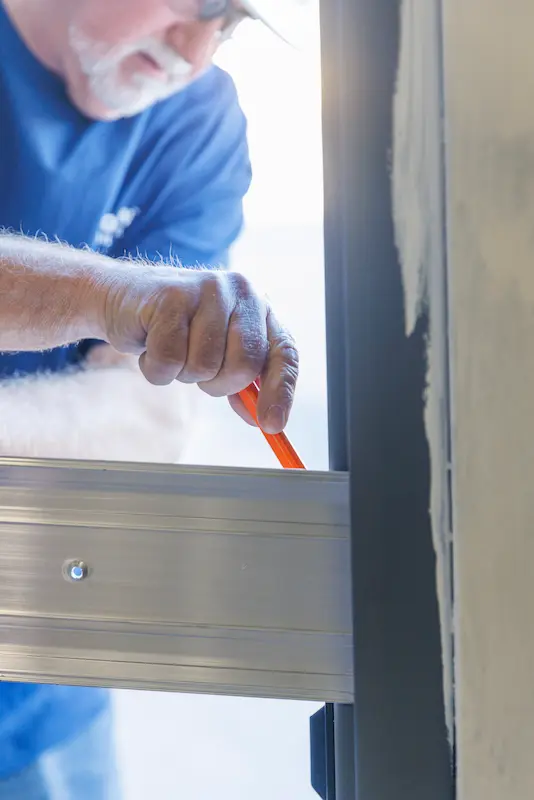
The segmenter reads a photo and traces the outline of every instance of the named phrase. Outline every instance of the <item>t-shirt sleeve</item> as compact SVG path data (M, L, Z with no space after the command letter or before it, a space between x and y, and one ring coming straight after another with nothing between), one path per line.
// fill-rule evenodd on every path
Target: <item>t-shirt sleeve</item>
M171 260L186 267L197 266L227 267L230 248L240 234L243 224L243 199L250 185L251 174L245 117L240 107L235 86L227 74L217 70L210 80L198 86L192 94L186 121L180 120L173 126L172 106L158 118L155 130L148 136L139 156L143 161L143 173L147 179L142 192L143 202L134 221L111 255L118 256L130 255L156 260Z

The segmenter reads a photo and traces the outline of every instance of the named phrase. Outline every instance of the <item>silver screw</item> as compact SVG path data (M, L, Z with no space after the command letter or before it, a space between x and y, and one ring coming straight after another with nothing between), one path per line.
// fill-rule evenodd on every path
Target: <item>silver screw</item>
M89 570L88 566L83 560L69 560L64 566L64 574L68 580L75 582L79 582L83 580L88 576Z

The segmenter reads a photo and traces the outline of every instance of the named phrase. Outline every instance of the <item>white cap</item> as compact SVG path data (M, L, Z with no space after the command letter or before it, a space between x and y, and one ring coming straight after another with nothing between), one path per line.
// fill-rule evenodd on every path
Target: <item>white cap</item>
M253 18L261 21L278 36L287 43L296 47L300 45L302 41L304 12L309 5L309 0L240 0L240 4L247 13Z

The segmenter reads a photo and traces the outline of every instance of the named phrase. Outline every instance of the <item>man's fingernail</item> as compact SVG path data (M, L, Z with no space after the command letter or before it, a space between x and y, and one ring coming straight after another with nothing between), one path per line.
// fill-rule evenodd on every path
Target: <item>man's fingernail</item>
M286 414L283 408L279 405L274 405L269 407L266 416L266 423L269 428L279 431L284 428L286 421Z

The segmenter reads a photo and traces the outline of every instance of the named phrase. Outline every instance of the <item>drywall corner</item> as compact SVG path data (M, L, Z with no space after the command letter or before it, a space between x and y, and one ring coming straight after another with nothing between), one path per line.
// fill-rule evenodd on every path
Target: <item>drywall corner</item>
M425 423L430 455L431 478L430 514L437 566L436 582L440 611L445 713L451 751L454 743L453 638L452 565L449 484L449 419L448 406L446 270L444 237L443 174L441 89L440 0L403 0L401 8L399 61L394 106L392 177L393 214L396 240L401 266L405 300L405 325L407 337L413 332L418 318L425 311L429 317L429 329Z

